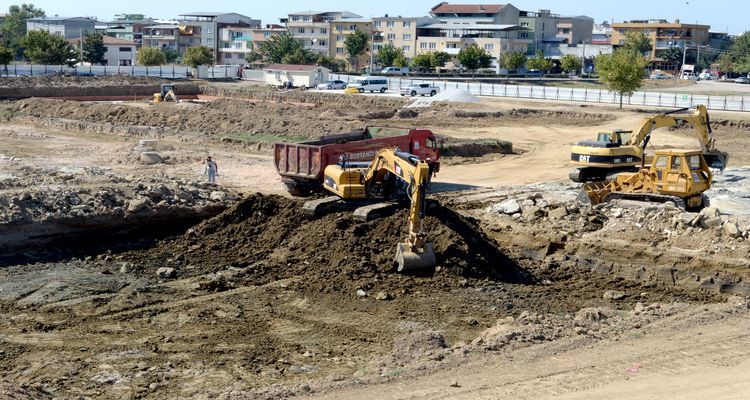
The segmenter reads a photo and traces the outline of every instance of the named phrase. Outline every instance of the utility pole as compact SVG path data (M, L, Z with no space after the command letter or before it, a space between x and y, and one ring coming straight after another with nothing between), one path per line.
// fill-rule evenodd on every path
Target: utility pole
M680 65L684 65L686 61L686 55L687 47L685 43L683 43L683 53L682 64Z

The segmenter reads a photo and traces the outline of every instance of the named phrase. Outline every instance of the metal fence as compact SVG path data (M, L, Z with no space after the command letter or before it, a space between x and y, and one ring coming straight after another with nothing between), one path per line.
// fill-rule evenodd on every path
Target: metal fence
M0 66L0 76L36 76L60 74L91 76L105 76L122 75L179 79L195 78L204 79L240 79L242 71L240 66L226 65L194 68L174 65L166 66L88 66L70 67L58 65L11 64L5 69Z
M460 81L398 78L389 78L389 90L396 90L415 83L429 83L439 87L444 90L453 89L461 89L480 96L521 98L547 100L619 104L620 99L618 94L602 89L574 88L565 88L550 86L526 85L518 85ZM647 106L672 107L693 107L698 104L702 104L712 110L737 111L750 112L750 95L746 100L745 96L712 96L710 95L641 91L623 99L623 104ZM337 74L331 74L331 79L339 79L348 82L352 81L359 76Z

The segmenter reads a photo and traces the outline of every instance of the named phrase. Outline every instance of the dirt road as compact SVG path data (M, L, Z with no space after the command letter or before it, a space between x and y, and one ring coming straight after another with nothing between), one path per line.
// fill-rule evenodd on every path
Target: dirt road
M621 399L625 396L630 399L659 399L670 398L693 399L719 398L728 399L745 399L750 393L750 349L746 344L750 336L747 330L750 318L747 308L735 313L730 305L722 305L691 307L645 330L634 329L618 339L593 342L574 338L550 345L544 345L491 355L450 370L437 372L428 376L358 389L322 394L312 398L329 399L397 400L438 399L493 399L504 398L545 400L550 399Z

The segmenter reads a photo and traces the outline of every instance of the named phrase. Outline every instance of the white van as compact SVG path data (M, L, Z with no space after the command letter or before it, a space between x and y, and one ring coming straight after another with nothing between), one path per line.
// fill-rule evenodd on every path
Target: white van
M372 93L376 91L382 93L386 92L388 89L388 79L381 77L361 77L357 79L346 87L351 88L355 88L361 93L368 91Z

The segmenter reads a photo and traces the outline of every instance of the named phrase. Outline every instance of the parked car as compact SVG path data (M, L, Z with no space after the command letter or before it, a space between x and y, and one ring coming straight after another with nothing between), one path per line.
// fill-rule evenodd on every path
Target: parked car
M326 81L321 83L317 85L317 89L328 90L337 90L346 88L347 85L345 81L339 80L332 80L330 81Z
M659 70L655 71L649 75L649 79L654 80L666 79L670 79L672 77L671 76L661 71L657 71Z
M347 93L351 88L352 92L355 88L358 93L363 93L367 91L372 93L378 91L376 92L384 93L388 88L389 83L387 78L377 77L359 77L354 82L347 84Z
M710 73L708 72L702 72L698 77L699 80L711 80L716 78Z
M400 75L404 76L408 74L409 72L409 68L407 67L397 68L399 67L386 67L381 70L380 73L384 75Z
M423 96L429 95L431 97L435 95L440 92L440 88L436 86L431 85L427 83L422 83L418 84L414 84L401 88L399 92L402 97L408 95L413 97L418 95Z
M526 71L525 76L528 77L540 77L542 76L542 72L539 70L533 69L529 69L531 70Z
M750 83L750 79L746 77L739 77L734 80L735 83L746 84Z

